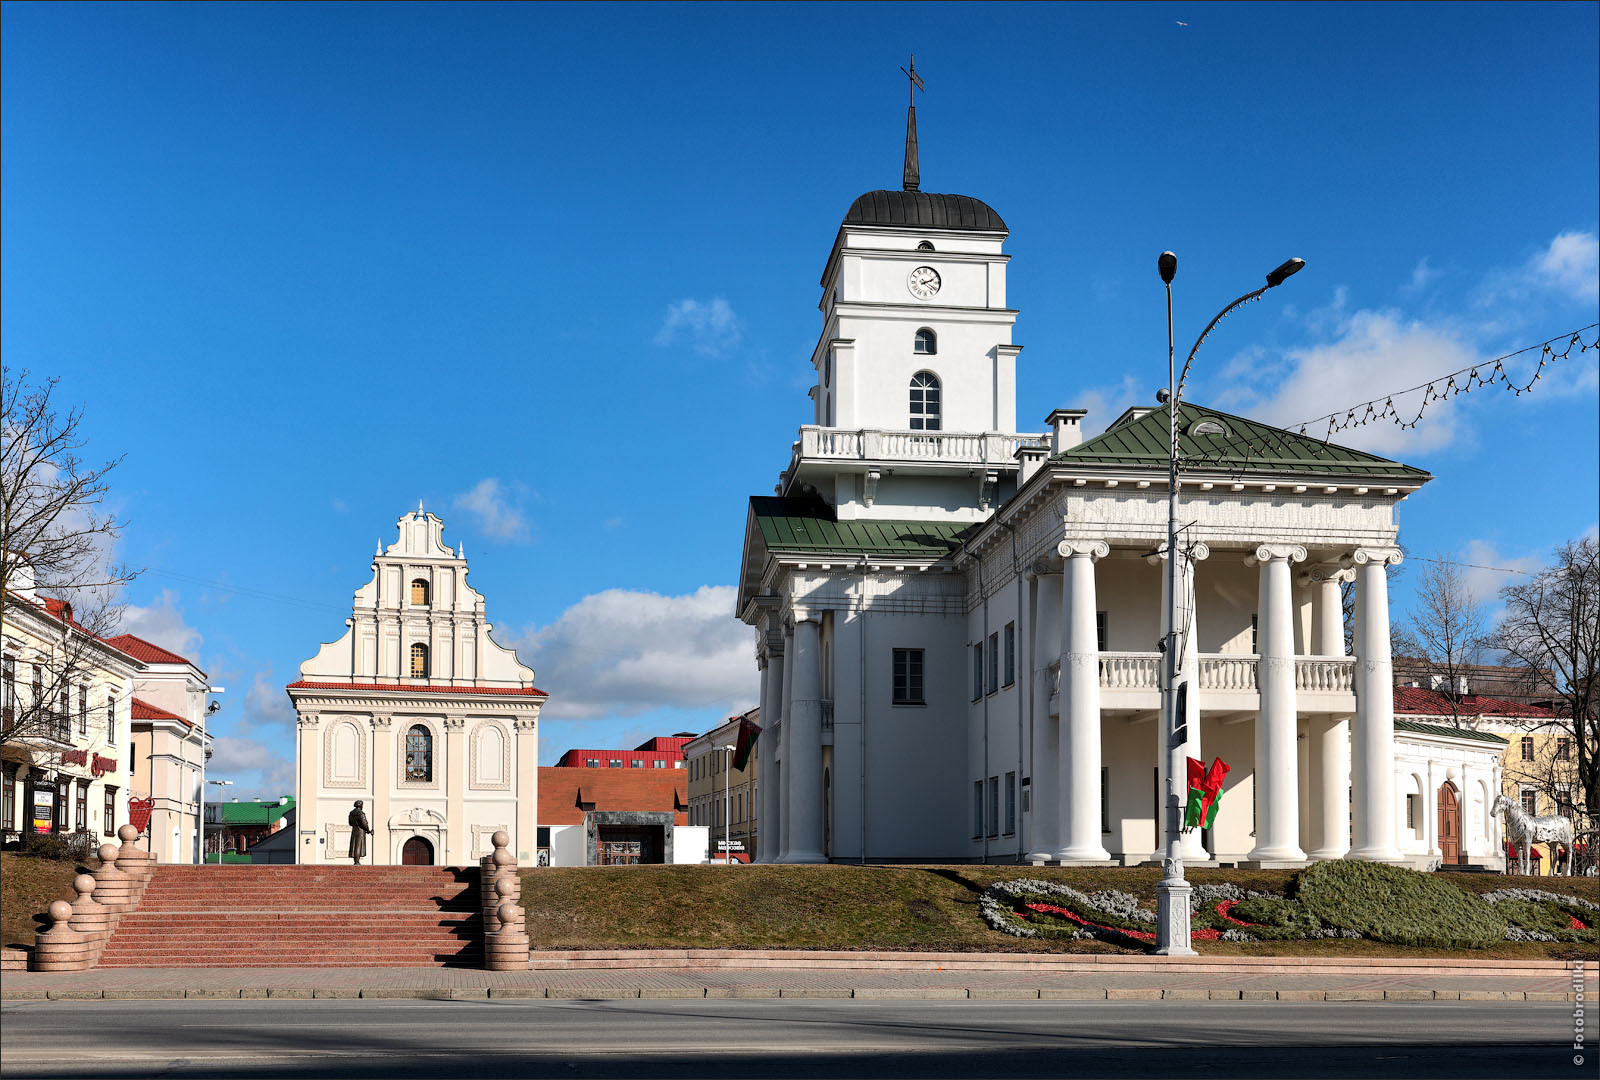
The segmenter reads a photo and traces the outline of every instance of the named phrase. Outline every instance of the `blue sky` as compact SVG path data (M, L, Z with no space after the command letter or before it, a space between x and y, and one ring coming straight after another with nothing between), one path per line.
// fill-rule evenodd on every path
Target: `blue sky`
M936 5L906 6L4 5L0 47L0 275L4 363L60 376L63 400L83 402L95 452L127 456L114 478L126 560L149 569L130 590L129 628L192 655L227 689L213 771L236 776L241 794L290 791L293 723L282 687L320 642L337 637L375 546L421 498L465 547L490 617L551 693L540 757L706 726L756 696L750 633L731 617L747 495L769 492L808 408L809 355L820 327L817 282L842 214L861 191L899 185L907 52L928 84L918 103L923 189L983 197L1011 226L1010 302L1020 309L1019 427L1035 431L1053 407L1089 407L1099 427L1164 380L1164 320L1156 254L1176 250L1179 342L1290 254L1309 263L1285 288L1226 321L1200 355L1193 397L1284 424L1304 420L1596 321L1595 5ZM1402 507L1402 538L1412 551L1519 568L1596 524L1596 366L1593 352L1553 369L1532 395L1482 392L1435 409L1415 432L1359 431L1351 441L1429 469L1439 478ZM1483 571L1472 580L1487 594L1507 576Z

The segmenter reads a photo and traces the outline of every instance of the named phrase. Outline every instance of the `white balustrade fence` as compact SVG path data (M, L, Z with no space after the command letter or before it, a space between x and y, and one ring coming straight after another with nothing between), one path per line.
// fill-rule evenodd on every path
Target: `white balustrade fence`
M934 462L979 464L995 463L1014 464L1016 451L1023 446L1045 446L1045 436L1032 434L932 432L873 429L850 431L808 425L800 428L799 451L802 457L851 460L920 460Z

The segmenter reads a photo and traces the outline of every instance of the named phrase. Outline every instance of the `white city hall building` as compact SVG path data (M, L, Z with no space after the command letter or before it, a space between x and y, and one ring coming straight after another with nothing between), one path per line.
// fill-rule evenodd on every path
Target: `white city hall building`
M398 520L399 540L375 554L372 580L357 590L346 633L301 665L300 678L286 687L297 714L297 862L349 864L350 811L359 799L372 829L364 864L464 865L492 852L491 836L506 829L519 860L532 862L536 849L538 715L548 696L533 685L534 672L491 638L483 597L466 583L468 566L462 549L452 550L442 539L443 522L420 507Z
M761 696L759 861L986 859L1070 864L1159 860L1158 795L1163 791L1158 682L1168 499L1167 410L1131 408L1097 438L1081 440L1082 410L1055 410L1040 435L1016 431L1016 310L1007 306L1007 225L979 199L917 191L914 143L909 145L906 189L871 191L851 204L824 263L812 422L800 428L774 495L750 498L736 614L755 629ZM1214 829L1188 834L1186 858L1275 866L1344 857L1400 862L1386 568L1399 561L1395 506L1431 478L1419 469L1187 403L1181 406L1183 549L1188 553L1181 657L1188 693L1188 755L1231 765ZM1353 578L1357 605L1356 656L1346 655L1339 585ZM1485 813L1462 840L1463 855L1490 862L1494 831Z

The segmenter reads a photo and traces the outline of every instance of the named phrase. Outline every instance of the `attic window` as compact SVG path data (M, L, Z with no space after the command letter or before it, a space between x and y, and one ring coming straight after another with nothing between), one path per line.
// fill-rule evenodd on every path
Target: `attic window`
M1225 436L1229 434L1227 427L1219 421L1208 419L1204 419L1194 424L1188 429L1188 433L1192 436L1208 435L1219 436Z
M924 240L917 245L917 250L931 252L935 250L934 246L931 242Z

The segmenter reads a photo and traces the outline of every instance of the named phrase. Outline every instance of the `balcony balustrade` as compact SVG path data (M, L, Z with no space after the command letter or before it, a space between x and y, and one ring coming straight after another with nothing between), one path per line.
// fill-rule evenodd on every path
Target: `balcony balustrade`
M1015 465L1015 451L1024 446L1042 447L1048 444L1045 436L1033 434L944 432L876 429L844 430L809 425L801 428L797 448L800 457L848 461L908 461L962 465Z
M1156 652L1102 652L1099 658L1099 681L1102 691L1159 691L1161 654ZM1201 654L1199 658L1199 691L1258 693L1258 657L1254 655L1224 654ZM1295 657L1295 689L1300 693L1353 694L1355 659L1350 657ZM1052 699L1060 693L1060 666L1058 660L1048 666Z

